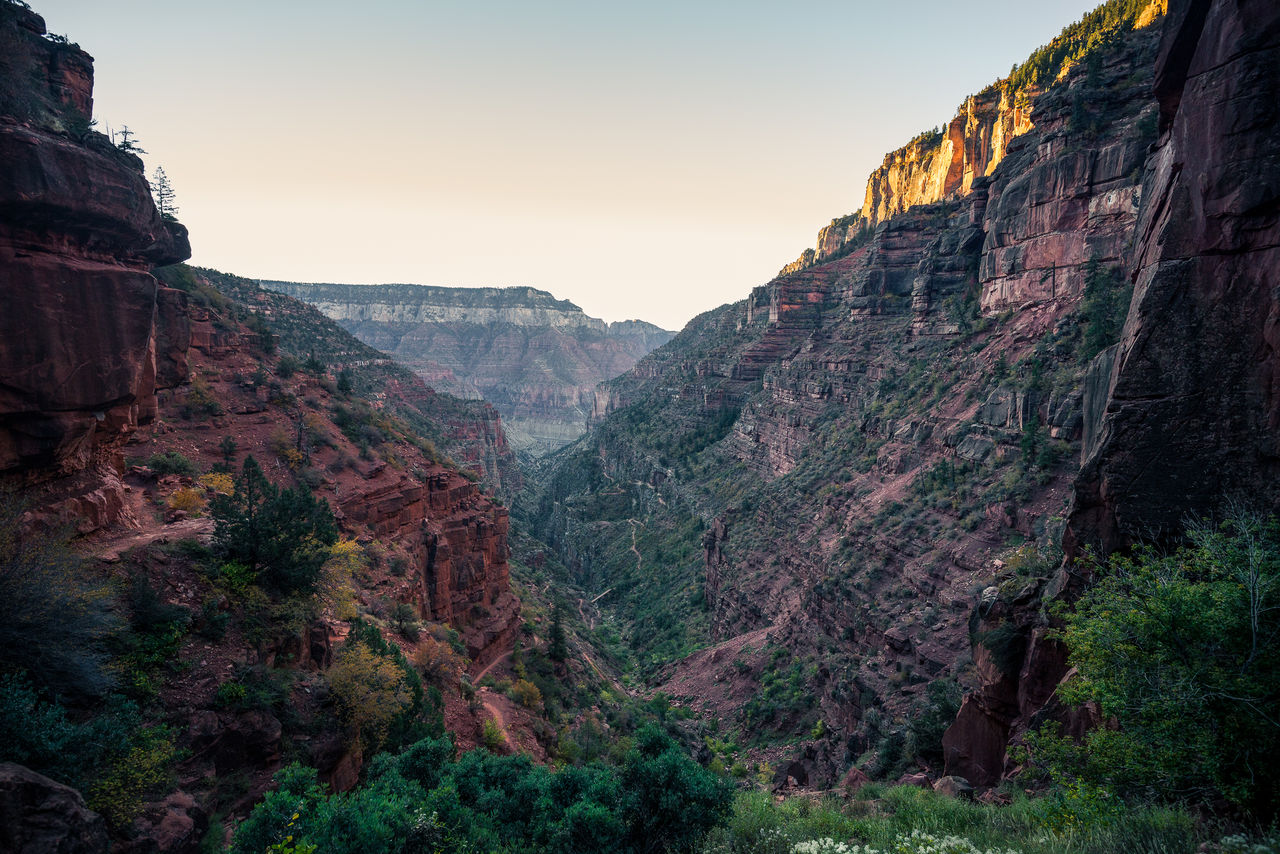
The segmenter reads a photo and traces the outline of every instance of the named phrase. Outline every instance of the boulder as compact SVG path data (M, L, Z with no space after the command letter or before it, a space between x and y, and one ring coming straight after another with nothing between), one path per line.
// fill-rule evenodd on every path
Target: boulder
M104 818L88 808L79 792L19 765L11 763L0 763L0 850L14 854L107 854L109 842Z
M115 847L112 854L196 854L208 826L207 816L190 794L181 791L173 793L160 802L149 804L144 808L143 813L133 824L132 837L128 842Z
M969 781L962 777L951 775L947 775L934 782L932 787L934 791L951 797L972 800L974 796L974 786Z

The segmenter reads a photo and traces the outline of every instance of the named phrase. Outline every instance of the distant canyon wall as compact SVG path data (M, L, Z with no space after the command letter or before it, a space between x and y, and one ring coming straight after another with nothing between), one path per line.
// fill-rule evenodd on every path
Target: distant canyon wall
M264 281L263 286L311 303L364 342L391 355L414 370L433 388L462 397L486 399L500 411L511 445L538 454L561 447L582 435L595 405L596 385L630 370L638 360L669 340L674 334L642 321L607 322L588 316L574 304L533 288L449 288L399 284L374 286L295 283Z

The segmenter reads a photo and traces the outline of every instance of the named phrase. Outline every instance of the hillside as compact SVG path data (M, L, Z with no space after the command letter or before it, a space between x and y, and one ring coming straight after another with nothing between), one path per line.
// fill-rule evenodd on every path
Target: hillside
M533 288L448 288L401 284L364 286L263 281L262 286L309 302L364 342L410 367L434 389L465 398L483 398L502 414L512 446L538 455L559 448L581 435L593 410L595 385L629 370L637 360L671 338L672 334L639 320L609 323L587 316L574 304Z
M738 303L709 312L599 393L608 416L581 441L546 461L517 516L555 546L575 580L606 595L601 604L622 629L614 644L630 651L635 682L668 693L702 715L717 717L758 754L796 763L796 776L820 784L835 781L854 764L873 777L893 779L914 768L993 786L1009 768L1004 747L1050 699L1065 670L1065 649L1052 638L1040 604L1063 593L1062 546L1091 542L1108 548L1175 531L1172 510L1211 512L1228 486L1183 491L1164 479L1160 498L1100 522L1096 495L1123 495L1169 460L1156 446L1166 431L1133 410L1150 392L1128 391L1129 405L1107 395L1118 341L1174 341L1196 326L1186 314L1167 331L1136 333L1142 298L1130 309L1130 248L1157 232L1145 226L1153 180L1146 158L1167 108L1151 94L1163 20L1137 4L1110 4L1097 14L1107 32L1084 57L1046 76L987 167L872 216L835 246L819 251ZM1119 476L1081 493L1075 485L1082 459L1097 469L1110 406L1145 425L1147 447ZM1181 458L1193 467L1209 453L1225 453L1259 425L1229 437L1210 424L1225 410L1188 404L1202 428L1187 436ZM954 122L956 152L991 141L991 125ZM917 723L954 717L963 692L968 697L950 734ZM1196 352L1180 348L1162 364L1193 364ZM900 184L878 170L869 187ZM1242 470L1233 483L1255 483ZM1222 437L1211 452L1204 437Z

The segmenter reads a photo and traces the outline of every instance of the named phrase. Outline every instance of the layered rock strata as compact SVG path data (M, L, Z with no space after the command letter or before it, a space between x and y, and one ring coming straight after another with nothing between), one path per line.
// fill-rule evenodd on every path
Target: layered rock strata
M415 370L433 388L465 398L482 398L492 403L503 416L510 441L518 448L538 453L557 449L581 435L595 406L595 386L628 370L643 356L665 343L673 334L641 321L607 322L586 315L574 304L533 288L448 288L413 285L357 285L303 284L269 281L262 285L310 303L366 343L389 354Z
M1171 2L1155 69L1155 93L1159 103L1160 137L1147 163L1128 270L1136 286L1120 342L1095 358L1085 383L1085 443L1064 541L1068 561L1044 590L1045 598L1073 598L1087 581L1069 562L1087 547L1102 555L1145 541L1176 541L1189 518L1219 514L1232 505L1272 512L1280 501L1280 422L1276 321L1280 314L1280 196L1273 176L1280 173L1280 144L1273 133L1280 99L1280 12L1271 3ZM994 782L1006 769L1006 744L1039 712L1060 719L1068 732L1079 732L1091 710L1072 711L1050 702L1059 680L1068 678L1066 651L1048 635L1036 599L1010 611L1008 619L1021 625L1027 644L1015 678L985 672L981 690L968 697L947 737L947 769L983 783Z
M43 20L27 10L6 3L0 21L11 73L0 76L0 100L7 109L0 122L0 267L5 306L0 316L0 478L38 490L46 515L86 530L116 521L124 505L116 471L120 446L134 428L154 418L156 387L185 380L181 360L170 358L185 347L180 328L165 339L158 330L157 318L173 314L182 297L165 291L149 273L153 266L181 261L190 254L185 228L162 218L153 203L140 159L116 148L101 134L73 130L88 127L92 98L92 58L73 45L46 39Z
M983 782L1002 773L1010 722L1039 708L1052 696L1062 658L1033 616L1047 581L1040 560L1015 551L1017 541L1056 548L1098 386L1082 345L1086 269L1116 269L1138 216L1141 171L1158 107L1148 95L1159 30L1148 26L1113 40L1095 61L1069 70L1032 102L1031 127L1003 144L1003 155L988 175L975 168L964 192L912 206L754 290L746 300L699 316L669 344L600 389L597 426L581 451L557 462L536 505L525 510L587 588L607 590L623 618L628 595L647 614L633 635L642 646L657 632L683 631L665 649L707 646L653 677L664 691L719 714L797 734L816 722L776 697L779 681L803 674L812 712L833 734L810 748L809 779L837 779L856 756L894 736L893 722L924 714L927 682L960 680L972 696L963 717L973 715L987 682L994 686L989 705L955 749L981 753L962 769ZM992 634L1013 639L998 657L970 641ZM699 581L698 597L682 612L679 605ZM663 566L662 573L636 574L637 566ZM930 771L941 772L945 761L940 747ZM1108 277L1102 293L1124 292Z

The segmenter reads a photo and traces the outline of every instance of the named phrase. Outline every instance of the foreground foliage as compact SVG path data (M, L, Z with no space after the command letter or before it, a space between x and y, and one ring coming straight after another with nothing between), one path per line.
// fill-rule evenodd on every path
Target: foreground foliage
M1215 802L1222 797L1266 823L1280 815L1280 584L1280 523L1238 513L1219 527L1195 526L1187 533L1191 544L1165 555L1145 547L1132 556L1115 556L1095 570L1097 580L1066 619L1064 635L1080 677L1065 685L1062 696L1070 703L1096 702L1120 727L1094 729L1080 746L1047 732L1032 740L1033 750L1059 780L1077 779L1128 798Z
M730 802L730 784L695 764L659 728L641 728L619 767L596 765L554 771L534 764L526 757L500 757L478 749L453 760L453 744L446 738L420 740L399 755L380 754L371 764L367 784L351 792L329 796L317 782L314 770L292 764L277 776L278 789L269 794L237 831L232 850L241 854L256 854L280 843L301 850L371 854L429 851L540 852L652 852L686 850L726 817Z
M727 824L710 835L701 850L706 854L986 854L1111 854L1122 851L1131 854L1189 854L1214 834L1197 829L1190 815L1169 809L1142 808L1124 811L1108 820L1060 830L1062 812L1083 808L1060 793L1036 800L1018 796L1010 806L992 806L963 801L914 787L887 788L874 784L864 787L852 801L793 798L778 804L765 792L739 793Z

